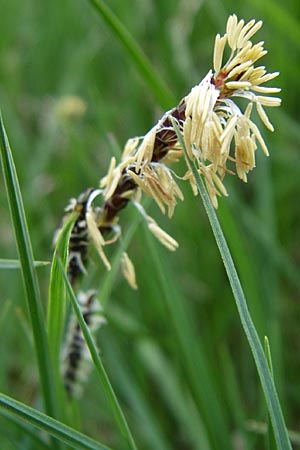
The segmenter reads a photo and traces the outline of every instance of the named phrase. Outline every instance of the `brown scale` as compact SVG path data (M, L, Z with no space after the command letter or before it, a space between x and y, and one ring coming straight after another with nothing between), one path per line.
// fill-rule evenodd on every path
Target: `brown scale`
M88 253L89 239L86 221L86 209L88 200L95 188L89 188L78 197L75 211L79 212L79 216L74 225L71 235L69 249L69 253L70 257L68 265L68 274L70 282L74 288L77 281L81 276L83 272L82 266L85 267L88 261ZM112 229L112 224L121 210L126 207L130 199L123 196L126 192L135 190L137 186L133 180L127 173L128 168L124 169L118 184L112 196L104 204L99 219L99 229L102 235L107 235ZM170 116L174 118L180 123L184 121L186 105L183 99L180 104L169 112L165 119L162 119L160 126L156 134L153 153L152 162L159 162L177 142L177 136L172 126ZM79 257L82 264L77 262ZM130 167L134 171L134 166Z
M85 267L88 260L88 251L89 239L86 221L86 211L88 199L95 188L89 188L81 194L77 199L77 203L74 210L80 213L73 227L70 238L69 247L69 258L67 271L70 282L73 287L80 276L82 275L83 271L82 266Z
M185 118L185 113L186 105L183 99L180 104L171 110L169 114L161 124L161 128L157 131L154 144L154 148L152 162L159 162L177 142L177 136L172 126L170 116L174 117L178 122L182 122ZM131 200L122 196L128 191L136 189L137 187L136 183L127 175L127 170L125 168L118 184L111 198L104 203L103 210L103 221L109 225L117 215L127 204ZM107 230L107 225L100 227L101 234L105 234Z

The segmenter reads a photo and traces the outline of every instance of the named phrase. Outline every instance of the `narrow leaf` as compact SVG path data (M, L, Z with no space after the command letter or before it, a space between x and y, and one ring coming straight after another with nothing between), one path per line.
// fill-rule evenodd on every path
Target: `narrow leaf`
M48 310L47 323L48 334L51 345L51 352L56 371L57 371L59 359L61 342L64 327L66 303L65 292L65 283L58 265L57 255L61 255L60 256L64 269L67 265L69 240L72 229L76 219L76 214L72 214L59 233L53 257L50 277Z
M0 269L20 269L21 267L20 261L19 260L5 259L0 259ZM42 267L50 265L50 262L46 261L33 261L34 268L35 267Z
M268 424L267 422L268 431L267 435L268 441L268 449L271 450L276 450L276 445L274 432L270 418L270 413L268 416ZM270 371L271 375L274 381L274 376L272 360L270 347L269 340L267 336L265 336L264 339L264 348L266 357Z
M207 357L205 347L196 329L194 321L184 299L180 294L180 290L176 288L176 281L170 272L167 263L164 259L163 255L158 249L155 240L146 229L145 238L145 243L147 246L147 255L152 261L152 266L156 273L157 279L160 285L161 297L165 304L168 315L168 320L170 323L177 347L185 366L185 371L195 403L200 412L206 427L212 448L226 450L230 448L230 439L226 417L222 410L222 404L218 395L211 371L211 366Z
M30 424L42 431L43 431L78 450L113 450L99 443L85 435L58 421L37 410L30 407L12 398L0 393L0 413L5 412L6 415L10 415Z
M54 416L57 414L57 408L55 394L55 390L53 387L53 375L49 353L49 349L44 322L39 289L30 239L17 174L7 136L4 127L1 114L0 115L0 135L1 157L8 202L15 234L16 242L19 256L24 287L31 322L35 348L38 363L41 387L44 400L45 408L48 414Z
M117 398L101 360L92 336L88 327L84 319L80 308L62 264L60 259L57 255L58 264L64 279L72 306L83 335L91 355L95 368L111 405L114 414L121 433L127 442L128 448L133 450L137 450L133 437L131 433L123 412Z

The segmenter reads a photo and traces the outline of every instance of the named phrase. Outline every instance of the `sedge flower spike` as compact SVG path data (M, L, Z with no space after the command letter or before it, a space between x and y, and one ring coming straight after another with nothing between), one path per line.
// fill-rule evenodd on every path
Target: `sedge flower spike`
M280 92L279 88L261 86L266 82L278 76L278 72L268 73L263 65L256 67L255 63L267 53L263 46L263 41L253 45L250 39L262 27L262 21L252 20L246 24L243 20L238 21L236 15L232 15L228 19L225 36L216 35L213 62L214 73L211 69L204 79L192 89L190 93L185 99L186 105L185 120L183 124L183 132L185 144L190 158L197 161L199 173L203 175L213 205L217 208L217 196L221 194L226 195L226 190L223 184L224 175L233 171L226 166L228 161L234 162L237 175L246 183L248 172L255 168L255 152L258 144L268 157L269 153L265 142L257 126L251 119L251 113L254 105L262 122L271 131L275 131L263 107L279 106L281 102L280 98L271 95ZM239 97L245 99L248 103L243 113L234 100ZM223 63L225 47L229 47L230 53L229 59Z
M196 163L198 172L204 179L209 196L214 207L218 206L218 196L228 196L224 181L226 174L235 174L246 183L248 174L255 166L255 153L258 147L268 156L269 151L258 127L250 117L254 107L264 126L271 131L275 130L265 111L265 107L280 106L281 99L272 95L280 92L279 88L263 85L278 76L279 72L267 73L265 66L260 66L256 63L267 53L263 42L253 43L252 39L262 26L262 21L252 20L246 23L235 15L228 17L225 35L216 35L213 58L213 67L201 81L172 109L166 112L153 128L143 136L129 139L125 145L120 163L113 157L110 163L108 173L100 181L100 188L88 190L77 199L73 199L67 210L80 212L71 235L69 258L69 277L74 287L76 281L85 270L88 244L94 243L107 270L111 266L102 248L122 238L122 233L118 215L129 202L133 203L146 221L149 231L169 250L174 251L178 246L177 241L170 236L146 213L141 204L142 193L153 199L163 214L167 213L171 219L178 200L184 200L183 194L177 183L178 179L187 180L197 195L197 185L190 169L180 177L173 169L175 163L186 157L172 123L176 122L184 140L187 156ZM124 250L121 262L121 269L126 279L133 288L137 287L133 264ZM96 197L102 197L102 206L96 207L93 203ZM236 99L242 99L243 108L236 103Z

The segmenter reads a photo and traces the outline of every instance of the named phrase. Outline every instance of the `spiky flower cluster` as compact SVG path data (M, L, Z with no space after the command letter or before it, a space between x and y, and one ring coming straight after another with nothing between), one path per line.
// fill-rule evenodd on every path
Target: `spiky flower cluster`
M225 34L216 36L213 61L213 67L199 84L192 88L191 92L181 100L178 106L167 112L145 136L131 139L126 143L119 165L112 157L107 175L101 179L99 189L92 189L88 195L84 204L80 204L80 198L72 204L74 209L80 212L80 224L86 226L88 236L94 243L105 266L110 270L110 264L102 248L120 238L119 212L131 201L146 220L149 229L159 241L171 250L175 250L179 245L174 239L161 229L154 219L147 215L140 202L142 192L153 199L163 213L167 212L171 218L178 200L183 200L183 195L177 183L178 178L189 181L195 194L197 190L193 175L189 169L180 177L168 166L186 155L197 164L198 171L204 178L210 198L216 209L218 205L217 196L227 195L224 179L227 173L236 174L246 183L248 174L255 166L255 152L259 144L265 155L269 154L266 144L257 126L250 117L254 105L263 124L272 132L273 127L263 107L280 106L280 99L270 95L281 91L277 88L263 86L264 83L276 77L278 72L268 74L264 66L255 66L256 62L267 53L263 46L263 41L253 45L251 39L262 26L262 21L252 20L246 24L243 20L238 21L236 15L231 15L228 20ZM122 258L123 273L133 288L136 284L133 266L125 251ZM173 120L177 123L185 144L185 151L181 146L173 126ZM93 202L98 195L102 195L103 203L101 207L94 207ZM243 111L236 103L236 98L244 99L246 105ZM79 265L76 269L78 273L83 272L84 268ZM229 53L228 60L224 57L225 51Z
M264 66L254 67L255 62L267 53L263 46L263 41L253 45L250 39L262 27L262 21L256 22L252 20L246 24L233 15L227 21L227 31L224 36L216 35L214 54L214 68L215 72L209 71L207 75L190 93L185 99L186 103L185 120L183 126L183 133L185 142L190 158L197 160L200 173L204 176L209 194L214 206L217 207L217 194L227 195L223 180L225 173L230 171L227 167L227 161L234 161L238 178L246 182L248 172L255 168L255 153L258 143L267 157L269 153L267 147L257 126L250 118L252 110L254 104L260 117L264 124L270 131L275 130L268 118L263 106L280 106L281 99L268 95L280 92L279 88L261 86L266 82L278 76L278 72L267 74ZM244 98L248 103L243 113L234 101L236 97ZM227 44L230 50L229 59L223 65L224 50Z
M171 218L178 199L183 200L183 195L177 183L169 164L179 160L184 154L173 127L171 119L176 120L182 133L189 158L197 163L199 173L204 177L208 192L215 209L218 205L217 196L227 195L224 178L227 173L234 174L234 167L239 178L246 182L248 173L255 167L255 153L258 144L266 155L269 154L266 144L257 126L250 118L254 104L264 125L272 132L273 127L264 109L265 106L280 106L281 99L269 95L279 92L278 88L261 86L266 82L276 77L278 72L268 74L264 66L255 67L255 63L267 53L263 46L263 41L253 45L251 38L262 27L262 21L252 20L245 24L244 20L238 20L235 14L228 18L226 33L222 36L216 35L213 63L214 73L211 69L201 82L174 108L166 113L152 129L142 138L129 139L125 147L120 164L116 166L116 159L112 158L108 174L101 180L100 185L104 199L101 218L97 225L100 231L111 227L118 219L118 213L131 199L147 221L150 231L166 246L173 251L179 245L152 220L144 211L139 202L139 191L143 192L155 201L163 213L167 212ZM182 178L189 181L196 195L197 190L194 178L189 169ZM247 104L243 112L235 101L239 97L246 100ZM228 48L230 53L229 57L224 64L224 53ZM228 162L233 163L228 168Z

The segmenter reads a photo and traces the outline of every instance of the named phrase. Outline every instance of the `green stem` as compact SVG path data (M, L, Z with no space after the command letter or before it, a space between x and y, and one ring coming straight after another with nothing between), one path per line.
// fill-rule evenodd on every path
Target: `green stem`
M243 328L249 343L255 362L265 396L273 427L278 450L292 450L280 404L276 390L268 365L264 352L255 327L252 320L238 275L225 238L223 233L215 211L212 205L203 181L197 170L196 164L189 159L182 135L176 122L172 120L179 142L185 154L187 163L193 174L214 234L227 274L237 306Z
M267 430L268 428L267 435L268 449L271 450L276 450L276 444L275 440L274 431L270 420L270 416L268 413ZM274 374L272 360L270 347L268 338L266 335L264 338L264 348L266 357L270 371L273 381L274 379Z
M60 359L59 359L65 319L65 307L66 303L65 284L57 263L57 254L60 255L64 267L67 267L68 253L68 248L71 232L78 215L73 213L68 220L67 220L59 234L54 253L51 267L48 302L47 319L47 328L49 340L51 347L52 360L56 374L60 373L59 372Z
M120 430L126 441L130 450L137 450L137 448L123 412L117 398L101 360L98 351L88 327L84 319L80 308L62 264L58 256L58 264L64 279L72 306L78 322L89 350L96 370L104 388L106 394L110 403Z

